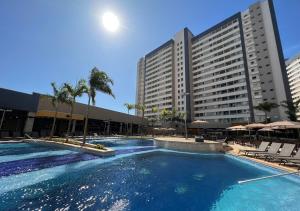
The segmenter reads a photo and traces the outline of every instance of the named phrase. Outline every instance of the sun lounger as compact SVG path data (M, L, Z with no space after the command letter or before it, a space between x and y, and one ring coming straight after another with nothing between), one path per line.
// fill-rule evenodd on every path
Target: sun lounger
M277 153L279 151L280 147L282 144L283 143L279 143L273 142L270 147L267 151L268 152L256 152L254 153L254 157L265 157L269 155L273 155Z
M281 164L286 164L290 163L295 164L300 164L300 148L299 148L296 154L293 156L282 158L281 159Z
M295 147L295 144L291 144L285 143L282 148L279 154L269 154L266 156L266 160L272 161L281 160L282 158L286 158L291 156L293 151Z
M266 142L262 141L257 150L240 150L240 152L244 152L246 156L247 155L250 153L254 153L253 154L257 152L265 152L267 148L270 143L271 142Z

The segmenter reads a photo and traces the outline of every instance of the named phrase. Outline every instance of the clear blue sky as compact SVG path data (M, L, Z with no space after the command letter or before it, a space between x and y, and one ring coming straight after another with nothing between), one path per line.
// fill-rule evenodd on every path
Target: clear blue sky
M66 81L74 83L81 78L87 78L90 70L95 66L107 72L114 80L115 84L113 89L116 96L115 100L98 92L96 105L125 113L124 102L135 102L136 70L136 64L138 59L145 54L171 38L175 33L187 26L195 35L239 11L244 10L256 0L193 0L189 1L175 0L91 0L0 0L0 87L26 92L51 93L50 82L54 81L59 84ZM299 25L300 17L300 0L274 0L275 7L285 58L289 57L300 51L300 29ZM111 10L119 16L122 27L117 34L112 34L103 29L100 18L105 10ZM86 98L81 98L79 102L86 102Z

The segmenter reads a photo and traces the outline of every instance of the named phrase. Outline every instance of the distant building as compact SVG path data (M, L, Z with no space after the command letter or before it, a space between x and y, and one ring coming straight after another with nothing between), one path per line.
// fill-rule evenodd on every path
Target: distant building
M200 34L196 35L186 28L177 33L174 37L139 60L137 71L137 95L136 102L146 105L145 117L152 117L157 115L150 110L155 105L159 110L174 108L179 111L187 113L188 121L200 119L208 121L210 126L223 127L233 124L264 120L264 113L254 109L258 104L266 101L280 104L280 102L291 98L282 50L274 9L273 2L269 0L256 3L250 6L247 10L237 13ZM286 119L286 115L282 106L271 111L272 120Z
M300 99L300 54L299 54L294 57L293 58L286 61L286 65L289 82L291 92L293 101L296 101ZM300 113L297 114L298 119L300 119Z

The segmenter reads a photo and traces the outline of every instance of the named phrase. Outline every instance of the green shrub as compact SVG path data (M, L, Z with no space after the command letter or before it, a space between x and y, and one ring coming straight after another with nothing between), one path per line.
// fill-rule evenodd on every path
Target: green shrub
M106 149L103 145L99 144L96 144L95 148L97 149L106 150Z

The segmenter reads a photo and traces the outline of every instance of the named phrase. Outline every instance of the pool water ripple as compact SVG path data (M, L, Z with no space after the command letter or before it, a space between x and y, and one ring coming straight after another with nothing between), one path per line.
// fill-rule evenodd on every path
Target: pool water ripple
M60 165L76 162L90 160L95 159L100 157L98 156L93 155L89 154L81 153L78 153L74 154L70 154L58 156L54 156L35 158L13 161L0 163L0 177L9 176L14 174L18 174L37 170L54 167Z

